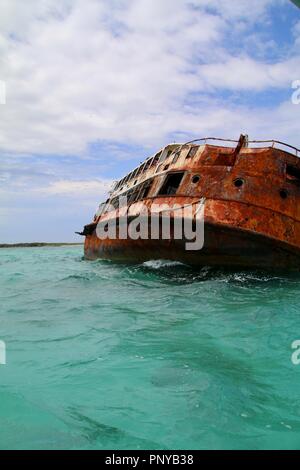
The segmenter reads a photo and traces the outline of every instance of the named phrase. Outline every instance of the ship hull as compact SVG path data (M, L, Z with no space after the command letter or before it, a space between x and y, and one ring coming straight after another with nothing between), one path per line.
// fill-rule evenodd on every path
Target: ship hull
M86 226L82 235L86 235L85 248L85 258L90 259L101 258L124 262L144 262L149 260L162 259L175 260L195 266L220 266L298 270L300 266L300 167L299 150L286 144L288 149L296 152L295 156L285 150L276 148L274 140L272 147L250 148L245 142L245 136L241 136L240 140L236 148L204 144L199 146L190 143L179 146L169 145L161 152L148 160L118 183L109 200L112 207L95 216L94 223ZM191 251L186 250L187 240L183 237L179 240L171 236L167 241L160 237L156 240L151 239L100 239L96 233L96 223L121 218L124 206L119 204L119 197L124 195L129 198L124 208L132 218L137 217L143 206L152 213L153 203L170 208L192 206L193 211L189 221L195 217L200 200L205 200L204 221L204 245L202 249Z
M187 239L177 240L172 239L168 240L130 240L110 239L102 240L97 237L96 230L85 238L85 258L90 260L101 259L109 259L116 262L135 263L141 263L151 260L163 259L178 261L193 266L214 266L248 268L279 269L299 271L300 267L300 249L297 245L297 240L300 235L300 226L295 221L280 214L261 208L228 201L207 201L205 211L204 236L204 245L202 249L189 252L186 248ZM289 232L288 227L293 227Z
M231 228L214 225L206 225L205 232L205 243L203 249L198 251L186 251L184 242L177 240L166 241L162 240L110 240L100 241L95 234L85 238L85 258L89 260L108 259L118 262L133 263L141 263L151 260L162 259L178 261L193 266L216 266L250 268L283 269L298 271L300 266L300 252L286 245L263 236Z

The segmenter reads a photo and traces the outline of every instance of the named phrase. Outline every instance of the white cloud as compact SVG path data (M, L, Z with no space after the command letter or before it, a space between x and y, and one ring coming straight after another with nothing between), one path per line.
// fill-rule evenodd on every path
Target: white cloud
M300 41L300 19L295 25L293 31L295 38L295 49L296 47L299 51Z
M40 194L53 195L68 195L72 197L76 196L82 197L82 194L86 196L90 196L92 194L97 195L97 198L105 196L110 189L112 185L112 181L99 180L79 181L59 180L54 182L49 185L42 188L37 188L37 190Z
M36 0L0 0L0 53L0 78L7 82L7 105L0 107L0 150L17 153L80 154L86 152L88 143L101 140L159 146L172 133L176 131L188 136L197 133L223 133L227 127L236 135L240 130L240 123L247 122L256 134L261 128L261 118L256 112L250 117L247 110L222 103L218 96L223 90L238 91L260 91L273 87L289 87L296 70L300 70L299 55L271 64L251 58L245 54L233 55L223 47L228 34L242 29L256 21L264 21L270 0L253 0L250 9L248 0L112 0L76 0L72 1ZM203 96L198 107L187 106L186 101L190 93ZM276 121L281 115L281 109L273 110ZM213 93L214 102L208 102L207 93Z
M241 131L257 138L277 138L299 146L299 124L300 106L295 106L286 98L276 97L276 103L260 103L258 93L277 90L292 95L291 82L300 77L300 22L291 25L295 43L287 50L270 26L269 6L290 5L287 0L241 0L60 0L0 0L0 79L6 82L6 105L0 105L0 221L6 219L1 232L2 239L23 241L71 239L70 233L78 229L91 218L94 206L106 197L112 181L98 176L122 171L122 160L127 159L132 143L142 147L160 147L175 133L181 141L203 136L238 137ZM98 161L86 158L92 142L102 143L103 158ZM65 159L42 157L31 158L32 154L69 155L67 164ZM20 219L27 232L17 234ZM105 160L106 155L115 155L115 162ZM261 25L258 35L257 23ZM249 92L249 101L244 99Z
M269 89L273 87L277 88L290 87L291 79L295 76L295 71L300 71L300 54L299 57L290 58L284 61L273 64L264 63L247 57L230 57L227 61L205 65L201 67L200 73L205 80L206 86L215 88L222 87L229 90L241 90L260 91Z
M209 8L213 8L223 17L227 19L235 21L239 19L249 22L264 18L266 10L268 6L275 3L279 3L279 0L252 0L250 5L248 0L199 0L194 2L195 5L200 5Z

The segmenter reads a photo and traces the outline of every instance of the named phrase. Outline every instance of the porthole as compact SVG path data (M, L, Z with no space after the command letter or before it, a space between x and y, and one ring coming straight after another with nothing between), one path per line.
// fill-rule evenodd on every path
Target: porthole
M288 195L288 191L285 189L281 189L279 192L281 198L283 199L287 199Z
M192 182L193 184L197 184L200 180L200 176L199 175L195 175L194 177L193 175Z
M234 184L236 188L241 188L244 184L244 180L240 178L236 178L238 179L234 180Z

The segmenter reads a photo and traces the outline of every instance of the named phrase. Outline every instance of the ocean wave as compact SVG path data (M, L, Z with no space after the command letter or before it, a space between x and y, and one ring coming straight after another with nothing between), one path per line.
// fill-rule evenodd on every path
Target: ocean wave
M148 268L152 269L157 270L164 268L171 268L177 266L187 266L182 263L177 261L167 260L162 260L150 260L143 263L142 262L142 266Z

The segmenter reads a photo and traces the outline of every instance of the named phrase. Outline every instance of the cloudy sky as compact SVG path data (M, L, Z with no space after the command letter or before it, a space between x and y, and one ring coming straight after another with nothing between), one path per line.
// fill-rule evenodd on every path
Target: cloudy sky
M6 84L6 104L0 104L0 242L61 241L79 241L73 232L89 222L98 204L104 199L112 181L119 178L158 148L170 142L211 135L234 138L244 131L252 138L274 138L300 146L299 128L300 106L292 103L292 82L300 79L300 10L288 0L168 0L12 0L0 0L0 80Z

